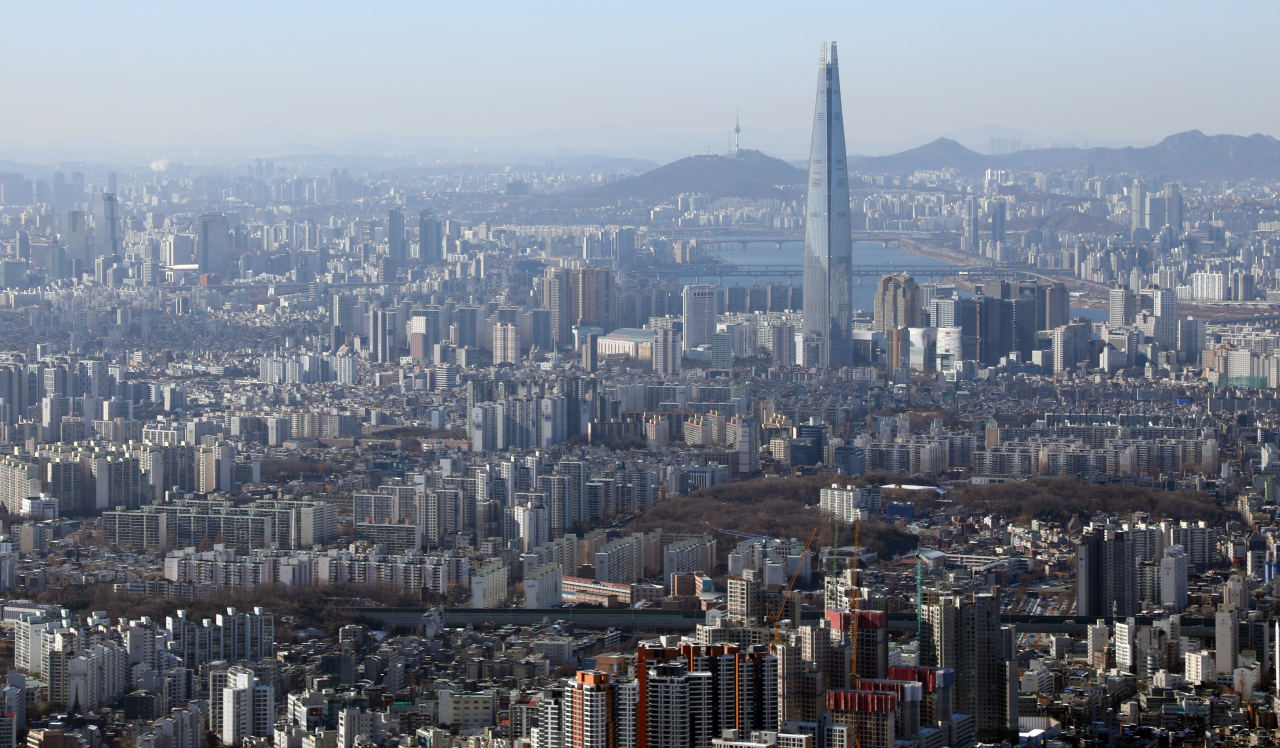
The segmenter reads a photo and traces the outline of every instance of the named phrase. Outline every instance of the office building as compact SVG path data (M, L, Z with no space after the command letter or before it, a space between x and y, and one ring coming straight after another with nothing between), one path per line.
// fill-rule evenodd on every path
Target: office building
M1084 533L1077 547L1076 594L1078 615L1090 618L1108 616L1129 616L1137 613L1137 555L1130 536L1125 531L1096 529Z
M664 377L678 375L681 370L682 348L681 333L666 326L655 330L652 354L653 368L656 375Z
M1164 192L1166 224L1174 229L1178 233L1182 232L1183 214L1183 200L1179 183L1167 183L1164 187Z
M1091 326L1083 323L1067 324L1051 331L1051 339L1053 355L1053 371L1057 373L1074 369L1082 361L1087 361L1090 357L1091 333Z
M59 228L59 240L65 248L67 261L78 261L81 267L87 267L92 262L94 246L89 241L88 217L84 211L76 210L68 210L63 214L61 224Z
M93 211L94 227L93 258L103 257L114 258L123 256L120 223L117 196L111 193L99 193L94 196Z
M1156 288L1144 290L1143 294L1149 294L1152 298L1153 312L1155 316L1152 336L1157 344L1168 350L1176 350L1178 346L1178 338L1177 301L1176 292L1171 288Z
M727 332L722 333L718 332L711 335L712 360L712 371L732 372L734 358L733 351L733 335Z
M425 209L419 212L419 230L418 259L423 263L436 263L443 260L443 251L440 221L429 210Z
M998 296L1002 301L1025 302L1031 309L1018 311L1019 318L1030 324L1032 332L1050 330L1068 323L1070 315L1070 294L1062 282L1020 281L1012 283L1003 282L989 286L983 283L983 290L994 296ZM999 293L991 292L998 286ZM1029 318L1033 309L1034 319Z
M1003 200L993 200L989 207L991 215L991 240L994 245L1004 244L1006 240L1007 212L1007 203Z
M402 267L407 259L406 239L403 212L396 208L389 209L386 229L388 248L388 260L397 267Z
M1125 288L1116 288L1110 290L1109 305L1109 315L1108 322L1111 327L1125 327L1133 324L1136 318L1137 310L1137 295L1132 291Z
M596 373L599 369L599 336L595 333L589 333L584 336L582 347L582 366L584 370L591 373Z
M961 318L961 299L954 297L936 298L929 301L929 325L936 328L953 328L959 326Z
M966 198L964 220L964 231L965 251L973 253L978 252L980 247L979 228L978 199L973 196Z
M208 213L200 216L197 222L195 258L200 274L216 274L221 280L229 280L228 276L231 247L231 239L229 225L225 216L220 213Z
M1145 185L1138 179L1135 178L1130 188L1130 194L1131 228L1136 229L1145 228L1146 224L1146 194Z
M1159 563L1159 603L1170 607L1172 612L1179 613L1186 608L1188 601L1189 556L1181 546L1175 544L1165 549Z
M873 321L875 331L888 335L892 331L900 327L921 327L922 305L920 299L920 290L912 276L895 274L883 276L879 282L874 298Z
M822 48L812 134L805 227L804 274L803 338L819 342L817 366L840 368L851 364L852 300L852 243L849 210L848 175L836 44L832 41L829 60L826 45Z
M683 349L685 353L698 347L711 343L711 337L715 333L717 316L716 312L717 292L716 287L711 285L686 285L683 290Z

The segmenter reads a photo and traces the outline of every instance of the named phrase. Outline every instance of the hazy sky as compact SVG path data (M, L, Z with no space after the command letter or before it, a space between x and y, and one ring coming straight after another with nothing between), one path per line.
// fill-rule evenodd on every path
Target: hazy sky
M616 153L655 147L721 151L736 108L741 110L745 145L792 156L806 149L820 41L839 41L847 136L852 143L892 144L995 124L1051 138L1069 133L1146 142L1192 128L1214 133L1273 133L1280 108L1275 31L1280 15L1278 3L1100 2L645 2L249 2L46 2L6 3L6 33L0 56L6 115L0 119L0 154L15 142L42 144L69 138L100 138L156 150L181 144L254 144L295 140L322 143L362 136L399 146L534 147L612 142Z

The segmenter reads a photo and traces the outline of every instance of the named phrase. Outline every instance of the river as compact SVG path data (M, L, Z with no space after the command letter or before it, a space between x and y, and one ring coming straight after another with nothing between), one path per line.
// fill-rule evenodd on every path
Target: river
M741 265L763 265L768 264L801 265L803 258L803 240L782 243L781 251L774 243L747 243L744 249L737 245L726 245L723 251L708 253L729 263ZM874 242L853 242L852 253L854 265L878 265L899 266L909 273L912 267L935 266L946 263L940 260L911 254L897 246ZM853 295L853 308L870 310L873 306L877 279L870 277L854 278ZM1109 311L1080 308L1072 308L1071 318L1084 317L1092 321L1106 321ZM784 276L760 276L759 284L800 282L798 278L791 280ZM751 285L751 278L733 278L724 280L723 285ZM716 284L718 279L710 277L699 277L698 282ZM917 282L923 283L934 279L917 276ZM681 279L689 284L695 281L691 276ZM968 292L961 291L961 296L970 296Z
M723 251L708 253L729 263L741 265L761 265L768 264L801 266L803 258L803 241L785 242L780 251L774 243L748 243L744 249L736 245L727 245ZM854 265L882 265L901 266L903 270L909 272L912 267L936 266L944 263L934 259L911 254L898 247L877 242L854 242L852 252ZM857 309L872 309L877 279L871 277L859 278L855 277L853 289L853 307ZM786 283L790 280L784 276L769 277L762 276L758 279L761 285L769 283ZM735 284L750 285L752 278L733 278L723 281L726 286ZM699 282L715 284L717 280L711 277L699 277ZM917 277L917 282L928 282L929 278ZM681 279L692 284L693 277ZM790 282L800 283L799 277Z

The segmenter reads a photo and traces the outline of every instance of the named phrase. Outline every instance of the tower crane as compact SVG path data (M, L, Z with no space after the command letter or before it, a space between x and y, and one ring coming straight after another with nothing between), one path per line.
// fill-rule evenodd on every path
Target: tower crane
M803 565L798 564L788 583L781 600L776 607L766 606L767 615L765 621L766 626L772 625L774 629L774 645L780 641L780 635L779 624L788 607L788 603L796 581ZM801 555L801 563L806 559L811 545L816 535L817 528L813 528Z

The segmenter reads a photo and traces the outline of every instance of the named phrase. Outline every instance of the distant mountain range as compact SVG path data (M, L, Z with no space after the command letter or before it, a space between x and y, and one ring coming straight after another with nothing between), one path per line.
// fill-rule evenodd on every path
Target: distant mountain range
M1170 136L1149 147L1044 148L1027 150L1004 155L982 155L947 137L889 156L850 156L850 171L865 174L909 174L918 170L956 169L965 176L977 177L989 168L1034 171L1090 172L1099 175L1130 175L1187 182L1237 181L1251 178L1280 179L1280 140L1267 136L1206 135L1196 130ZM542 206L560 208L595 208L616 205L621 201L635 200L649 207L685 193L705 193L712 197L777 198L787 194L781 187L803 187L807 174L802 168L756 151L744 150L733 156L702 155L685 158L617 182L563 194L535 198Z
M648 206L658 204L686 193L704 193L712 198L733 197L758 199L781 198L785 193L779 187L803 185L807 177L806 172L783 161L753 150L741 150L736 156L700 155L684 158L638 175L607 184L566 193L537 198L560 207L600 207L614 205L623 200L637 200Z
M1027 150L1005 155L985 155L974 152L953 140L942 138L923 146L888 156L850 156L850 170L867 174L899 174L922 170L955 169L968 176L979 175L989 168L1039 171L1088 171L1091 167L1095 174L1162 175L1166 178L1188 182L1280 178L1280 140L1261 134L1249 136L1223 135L1210 136L1194 130L1169 136L1156 145L1140 148L1054 148Z

